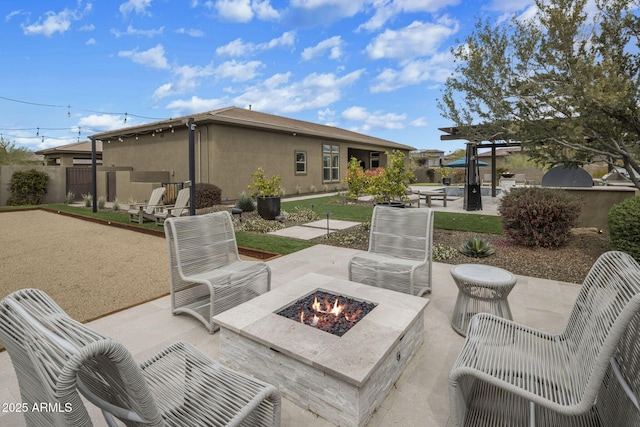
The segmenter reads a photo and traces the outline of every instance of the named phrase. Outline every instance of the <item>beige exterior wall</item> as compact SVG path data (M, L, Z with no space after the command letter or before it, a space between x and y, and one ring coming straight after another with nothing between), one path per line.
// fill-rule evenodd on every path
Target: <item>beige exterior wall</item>
M42 204L57 203L64 203L66 192L66 168L57 166L11 165L2 165L0 168L0 206L6 206L11 193L9 189L9 183L14 172L19 171L25 171L33 169L47 174L49 178L47 186L47 194L43 195Z
M235 200L244 192L251 194L247 188L251 181L251 175L259 166L263 166L268 177L278 173L282 179L281 184L288 196L300 193L320 192L325 189L332 191L344 189L343 180L347 168L349 148L370 151L385 151L384 147L374 147L363 144L349 143L278 132L209 123L198 125L195 132L195 143L196 183L205 182L214 184L222 188L222 200ZM189 180L188 157L188 132L186 127L170 132L158 133L154 136L146 135L119 140L103 141L103 168L100 172L98 194L106 194L106 172L110 165L134 168L129 177L121 172L117 173L116 191L118 200L124 203L131 198L141 201L148 197L154 185L160 186L159 174L164 174L170 182L183 182ZM323 144L339 146L339 181L323 182ZM306 173L296 173L296 152L306 152ZM385 156L381 155L380 162L383 167L386 163Z

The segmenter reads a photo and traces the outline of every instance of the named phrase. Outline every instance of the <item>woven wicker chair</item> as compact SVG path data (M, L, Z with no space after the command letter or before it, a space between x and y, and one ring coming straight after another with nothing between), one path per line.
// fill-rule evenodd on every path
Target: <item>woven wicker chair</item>
M80 396L100 408L108 425L115 427L117 418L128 426L220 426L224 425L277 426L280 422L280 394L275 387L226 368L213 361L188 344L177 342L140 365L136 364L130 354L120 343L97 333L72 319L44 292L33 289L25 289L9 295L0 302L0 336L10 355L19 383L22 402L30 408L47 405L48 410L24 412L28 426L92 426L92 421Z
M147 204L137 204L131 205L128 211L129 221L134 222L143 223L145 219L152 221L156 221L154 214L157 208L162 207L162 198L166 190L166 187L159 187L153 190Z
M366 284L419 296L431 291L432 269L433 210L429 209L407 209L379 206L375 206L371 222L369 248L367 252L356 254L350 259L348 267L349 273L349 280Z
M610 426L640 426L640 406L637 399L640 394L640 265L631 257L621 252L612 251L604 254L596 261L585 279L564 332L557 335L545 333L505 319L484 313L473 316L464 346L450 374L450 405L452 426Z
M270 290L271 270L265 262L240 260L231 217L227 210L208 214L166 219L164 227L168 245L171 301L173 314L186 313L201 321L213 334L220 327L211 321L213 316L238 305Z

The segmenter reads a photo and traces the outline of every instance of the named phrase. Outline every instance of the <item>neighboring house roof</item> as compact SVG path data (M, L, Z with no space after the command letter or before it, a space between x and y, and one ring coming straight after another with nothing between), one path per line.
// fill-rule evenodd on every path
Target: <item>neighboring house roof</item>
M195 123L217 123L280 132L303 135L336 140L355 142L376 146L406 150L416 150L413 147L339 128L260 112L253 110L234 107L220 109L167 120L100 133L90 136L90 138L103 141L109 139L115 139L121 136L132 136L137 134L148 133L161 129L165 131L176 126L185 125L189 118L194 118Z
M513 146L515 147L496 148L495 153L496 151L496 157L504 157L509 155L513 153L521 153L522 151L522 147L518 146ZM478 153L478 157L491 157L491 150L487 150L489 151Z
M40 155L45 155L51 157L57 154L90 154L92 150L91 145L91 141L82 141L84 142L79 142L46 149L40 150L34 153ZM102 142L97 140L96 145L96 153L102 153Z

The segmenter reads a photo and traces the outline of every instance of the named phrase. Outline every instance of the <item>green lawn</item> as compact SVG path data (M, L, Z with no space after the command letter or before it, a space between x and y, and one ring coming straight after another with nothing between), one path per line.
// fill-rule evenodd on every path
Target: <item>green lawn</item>
M331 212L330 218L335 219L364 222L364 221L370 221L374 206L350 205L342 203L343 198L339 196L329 196L317 198L282 202L282 209L286 211L292 211L296 206L308 208L312 208L320 217L325 217L325 212ZM487 215L441 212L439 211L434 214L434 227L440 229L477 232L478 233L502 234L502 225L501 218L493 215Z
M328 196L310 199L282 202L282 210L291 211L297 206L313 209L320 217L324 218L327 212L331 212L330 218L343 220L363 222L370 221L374 206L344 204L340 196ZM502 225L500 216L442 212L435 212L434 219L434 228L439 229L466 231L479 233L502 234ZM313 243L263 234L257 234L239 231L236 235L238 245L250 248L284 254L295 252L314 245ZM114 222L128 224L160 231L164 228L156 226L154 222L146 222L141 225L129 222L127 213L107 211L99 211L95 213L89 208L80 207L61 204L52 204L42 206L50 209Z

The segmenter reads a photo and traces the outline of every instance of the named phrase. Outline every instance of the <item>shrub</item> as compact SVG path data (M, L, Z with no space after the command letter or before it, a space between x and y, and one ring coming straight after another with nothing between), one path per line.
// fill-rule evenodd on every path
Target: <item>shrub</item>
M11 206L28 205L35 205L40 204L43 195L47 193L47 187L49 176L45 173L33 169L26 171L17 171L13 173L9 183L9 188L12 196L8 199L7 204Z
M114 199L112 207L113 211L118 211L120 208L120 204L117 198L115 199Z
M221 204L221 198L222 190L214 184L204 183L198 183L195 187L195 209L201 209L206 208Z
M274 175L270 178L266 178L264 167L258 167L257 171L251 174L252 180L252 184L248 186L248 190L254 190L254 196L259 197L271 197L284 196L284 189L280 187L281 177L278 175Z
M608 226L611 243L614 249L625 252L640 262L640 197L636 196L625 200L613 206L609 212L608 217Z
M73 192L69 191L66 195L65 199L65 203L68 204L72 204L74 200L75 196L75 195Z
M569 240L571 228L575 227L581 210L581 205L578 199L573 197L563 190L537 187L528 187L526 188L514 188L504 195L498 210L502 218L505 235L514 243L525 246L556 247L562 246Z
M104 209L104 208L106 204L106 197L104 196L99 196L97 202L98 209Z
M240 209L244 212L251 212L255 210L255 204L252 198L243 193L240 197L236 202L234 206Z
M483 238L475 236L466 241L463 245L461 245L458 251L463 254L470 257L481 258L490 256L495 253L495 249L487 242Z
M92 205L92 195L89 193L81 195L84 203L85 208L86 207L91 207Z
M287 220L298 223L303 223L315 221L320 218L312 209L300 206L295 206L291 212L283 212L283 214Z

